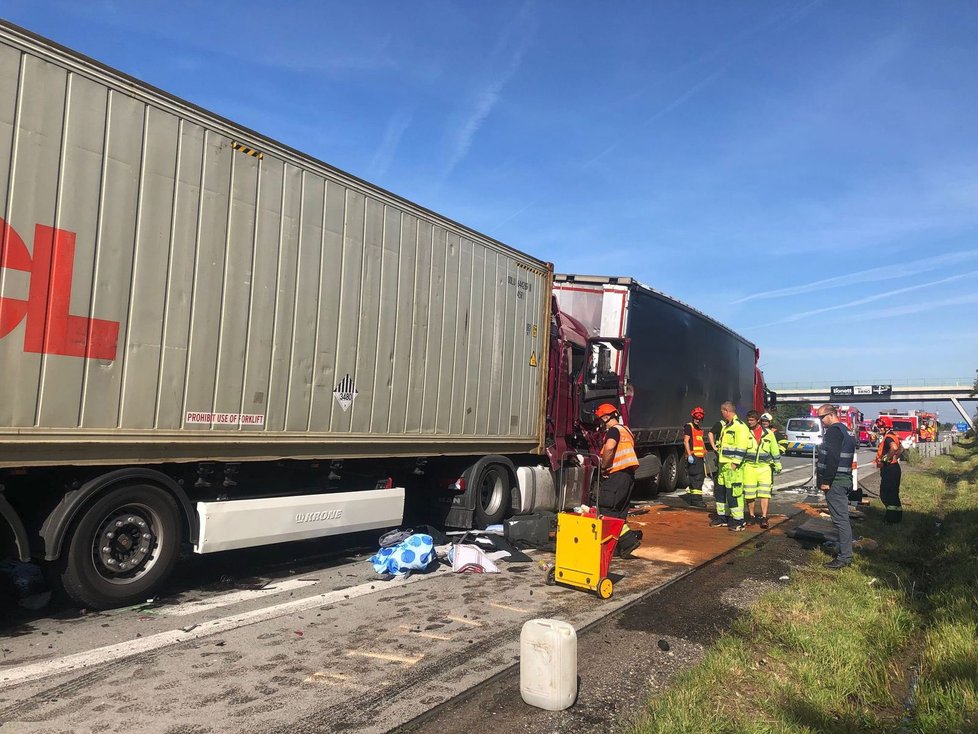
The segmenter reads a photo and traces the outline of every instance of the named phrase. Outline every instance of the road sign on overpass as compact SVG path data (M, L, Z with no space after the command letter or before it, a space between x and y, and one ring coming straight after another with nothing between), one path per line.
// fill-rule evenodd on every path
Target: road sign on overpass
M775 388L778 403L836 403L842 401L859 403L888 402L950 401L968 424L972 426L972 418L958 401L972 397L973 384L961 381L953 385L921 385L899 386L881 383L857 385L836 385L824 387Z
M864 385L830 386L830 396L833 398L855 398L864 399L874 397L878 399L889 398L892 393L892 386L888 384L876 384L872 385Z

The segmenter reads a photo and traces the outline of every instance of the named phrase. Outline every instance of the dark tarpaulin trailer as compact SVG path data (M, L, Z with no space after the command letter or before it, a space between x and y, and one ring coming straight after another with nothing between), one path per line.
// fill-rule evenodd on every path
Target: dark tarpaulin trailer
M692 307L627 277L615 278L559 274L555 278L555 288L561 308L579 320L596 336L614 337L623 336L630 339L626 392L629 397L629 423L640 443L663 444L681 443L681 432L693 407L700 404L706 411L705 427L719 419L719 405L726 400L734 401L741 416L754 407L756 348L754 344Z

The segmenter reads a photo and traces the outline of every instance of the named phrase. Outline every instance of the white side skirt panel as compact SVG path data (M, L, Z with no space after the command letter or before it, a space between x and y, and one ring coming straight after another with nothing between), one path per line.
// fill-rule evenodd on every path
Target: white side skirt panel
M207 553L396 526L402 523L405 491L402 487L376 490L215 502L199 502L197 506L200 523L199 541L195 548L196 553Z

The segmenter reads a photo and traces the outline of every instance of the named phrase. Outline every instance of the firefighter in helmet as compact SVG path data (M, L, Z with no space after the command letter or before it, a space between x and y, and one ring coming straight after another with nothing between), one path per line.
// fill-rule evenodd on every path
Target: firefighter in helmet
M901 470L900 463L904 450L900 437L892 428L881 421L878 421L879 439L876 456L874 463L879 470L880 478L880 491L879 496L885 508L884 520L885 524L895 524L902 521L902 506L900 498Z
M621 421L621 417L617 407L609 403L603 403L597 407L594 413L605 433L600 456L600 465L602 476L598 498L598 509L601 514L626 520L634 481L635 471L639 464L633 434ZM618 556L626 559L641 543L641 531L631 530L626 523L623 527L616 548Z
M695 507L704 507L703 494L703 485L705 477L705 465L706 451L705 432L701 424L706 412L702 407L696 405L690 413L691 421L684 426L683 443L688 464L687 471L689 486L685 499L688 504Z

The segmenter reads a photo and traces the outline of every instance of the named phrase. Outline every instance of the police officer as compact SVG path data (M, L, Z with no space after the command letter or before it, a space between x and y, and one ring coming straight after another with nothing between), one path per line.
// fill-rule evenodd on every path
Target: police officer
M627 520L630 498L634 484L635 469L639 465L632 433L620 420L618 409L609 402L598 406L594 414L601 423L605 432L600 461L602 477L598 499L598 509L601 514ZM626 523L622 528L616 547L616 555L627 559L641 543L642 531L632 531Z
M702 489L705 477L705 463L706 453L705 432L701 425L705 413L702 407L696 405L691 412L691 420L684 428L684 436L683 440L688 464L687 473L689 487L685 499L688 504L695 507L705 507L702 495Z
M747 452L749 428L737 417L735 404L729 400L721 404L720 412L724 423L720 435L718 457L719 470L718 487L720 494L716 494L718 519L723 518L720 507L724 507L726 514L725 522L729 530L735 532L744 530L743 472L742 467ZM710 524L718 525L716 520Z
M852 564L852 531L849 513L848 495L853 486L852 465L857 443L845 426L839 420L836 407L829 404L822 404L817 410L817 415L825 429L821 443L818 447L816 465L817 485L825 494L832 522L839 535L839 555L832 561L825 564L826 568L835 570L847 567Z

